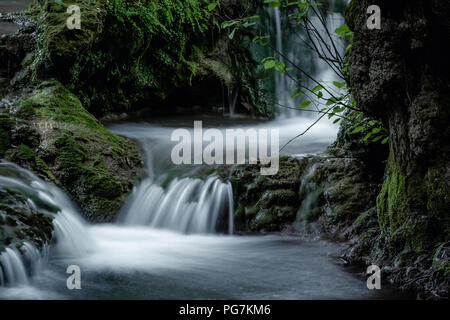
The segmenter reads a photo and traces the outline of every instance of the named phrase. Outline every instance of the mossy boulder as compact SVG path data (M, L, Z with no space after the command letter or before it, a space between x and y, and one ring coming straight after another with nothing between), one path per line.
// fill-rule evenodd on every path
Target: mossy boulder
M230 88L240 87L242 101L258 112L267 113L266 101L261 96L255 69L258 65L251 56L248 48L243 47L238 40L230 40L226 34L219 34L213 22L213 16L208 8L209 1L157 0L138 0L134 1L116 0L89 0L56 2L51 0L46 0L39 2L34 2L28 13L38 21L36 54L32 66L35 79L54 77L77 95L83 104L92 113L100 117L111 112L131 111L144 106L162 111L166 109L189 108L191 103L222 105L222 84ZM70 30L65 24L69 16L66 11L71 4L79 5L81 13L81 29ZM229 5L235 15L245 9L242 4ZM209 92L209 101L204 100L204 91ZM181 91L183 98L179 99Z
M233 186L234 193L237 206L235 213L235 218L236 230L241 231L280 231L295 220L297 210L300 203L299 195L300 177L302 171L299 163L297 159L286 157L281 157L279 170L277 174L272 176L262 176L260 173L261 165L247 165L235 166L232 170L230 180Z
M83 210L90 221L111 221L122 204L136 181L142 165L138 147L134 142L117 136L105 129L103 125L83 107L78 98L57 81L48 81L39 85L30 93L18 100L19 105L18 110L14 115L20 125L13 130L12 140L20 144L11 148L6 154L7 158L12 161L32 170L48 180L66 189ZM23 118L22 108L30 110L29 116Z

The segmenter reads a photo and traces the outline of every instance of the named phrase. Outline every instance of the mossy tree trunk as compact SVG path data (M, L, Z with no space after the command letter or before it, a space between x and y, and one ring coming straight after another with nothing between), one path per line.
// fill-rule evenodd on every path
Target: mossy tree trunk
M417 252L437 243L449 240L450 229L450 176L449 149L450 133L449 125L450 115L450 106L449 57L445 48L450 38L450 26L448 20L450 13L450 7L447 0L418 1L353 0L350 8L357 8L357 14L347 16L350 26L354 28L355 36L350 58L349 74L352 89L359 106L365 114L381 119L390 131L390 153L386 171L386 178L377 202L379 221L383 233L396 250L402 250L405 245ZM366 11L370 5L378 5L381 9L381 30L369 30L366 25L369 15Z

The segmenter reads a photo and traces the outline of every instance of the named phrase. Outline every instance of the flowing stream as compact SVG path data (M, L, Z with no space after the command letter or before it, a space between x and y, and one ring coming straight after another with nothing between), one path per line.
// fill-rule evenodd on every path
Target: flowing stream
M133 191L120 213L117 223L97 225L85 223L79 210L62 191L31 173L11 163L0 162L0 188L12 188L34 196L29 199L31 206L35 206L36 199L58 208L58 213L50 213L54 219L54 242L40 252L29 243L23 244L21 254L18 249L8 248L0 254L0 299L363 299L398 298L397 294L386 288L376 291L367 290L365 283L349 269L342 267L333 255L340 245L323 241L278 234L234 236L232 216L234 206L231 185L223 182L214 174L201 179L205 166L174 166L170 159L170 151L175 143L169 140L173 130L180 128L192 129L194 120L203 120L203 126L220 129L233 128L280 129L280 146L311 125L311 119L288 111L276 121L262 122L241 118L228 119L205 116L174 118L153 118L150 122L118 123L108 126L114 132L137 140L145 153L147 176ZM326 122L322 122L312 128L308 135L290 144L282 153L296 156L323 151L335 138L338 127ZM309 58L316 67L315 74L321 74L323 79L329 81L333 79L317 60L299 51L299 47L292 45L292 37L283 32L283 19L277 9L268 12L275 25L274 29L278 39L277 48L291 56ZM66 270L72 264L81 268L81 290L68 290L66 283L68 276ZM274 81L280 104L290 104L287 98L293 84L277 75ZM329 23L342 21L342 16L329 15ZM0 4L0 8L10 9L15 6ZM29 1L15 1L22 5ZM233 114L234 104L230 108Z
M193 177L202 166L181 168L170 164L168 151L174 143L170 141L170 134L175 128L192 126L191 120L154 119L152 123L129 123L117 124L109 127L115 132L137 139L145 150L149 175L134 191L115 224L93 225L84 222L77 209L59 189L41 180L31 173L12 164L3 162L0 168L9 170L6 175L3 169L0 185L36 192L39 199L60 208L54 219L56 243L51 244L47 254L39 254L30 246L26 247L26 254L22 256L12 249L1 254L1 262L9 261L2 273L8 284L0 288L0 298L9 299L246 299L370 299L395 297L390 290L371 291L366 288L365 282L338 264L333 255L338 248L338 244L278 234L240 236L227 234L232 230L216 233L214 219L228 214L229 206L234 206L230 200L230 187L212 175L204 181ZM66 270L69 265L78 265L82 271L81 290L69 290L66 285L67 277ZM317 129L316 136L311 136L303 143L311 152L321 150L332 140L333 136L320 135L321 130ZM260 124L248 123L247 126L282 126L281 140L288 139L292 130L285 120ZM222 119L203 117L206 126L237 126L235 118L228 124ZM26 270L29 259L40 265L31 273ZM164 218L160 208L166 208Z

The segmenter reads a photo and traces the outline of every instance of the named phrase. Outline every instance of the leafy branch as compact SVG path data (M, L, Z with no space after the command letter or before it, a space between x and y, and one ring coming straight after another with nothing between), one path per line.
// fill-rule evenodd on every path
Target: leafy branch
M351 134L357 134L366 133L363 140L375 142L379 141L383 144L387 143L389 139L387 130L383 126L381 122L363 115L351 93L348 84L348 54L352 47L353 33L345 23L333 32L327 29L326 18L320 9L321 3L308 0L291 1L283 0L263 0L269 8L283 8L289 11L288 18L305 30L307 40L302 39L303 43L328 65L341 81L333 81L332 86L316 78L282 52L281 52L270 43L271 35L255 34L255 27L260 19L257 15L247 17L243 15L239 18L223 21L219 26L221 30L228 30L230 39L234 37L236 33L241 31L253 36L253 41L263 47L268 47L274 52L274 56L265 57L261 62L265 70L274 70L284 75L293 81L297 87L293 89L291 98L305 97L296 110L307 110L319 114L318 119L303 132L292 139L288 143L304 135L316 124L326 116L330 119L335 118L334 123L338 123L343 119L351 124ZM294 70L313 83L314 87L310 88L304 84L303 79L296 78L292 73ZM343 57L337 45L336 39L349 43L345 49L345 53ZM320 27L316 26L312 21L313 17L319 21ZM314 110L306 109L312 105L316 108ZM326 32L320 32L319 28L323 28ZM323 105L320 109L318 105Z

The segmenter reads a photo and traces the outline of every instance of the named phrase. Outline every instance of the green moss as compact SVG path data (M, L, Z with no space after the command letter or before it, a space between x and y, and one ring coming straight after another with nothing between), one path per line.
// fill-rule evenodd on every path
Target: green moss
M104 128L100 122L84 108L79 99L57 81L53 80L43 82L29 95L22 99L21 105L34 109L33 119L25 121L24 135L31 136L28 129L33 128L39 136L43 136L42 143L31 143L26 139L22 139L18 128L14 138L24 142L9 153L9 159L30 169L67 190L86 212L88 218L97 221L111 221L132 186L128 176L135 174L141 162L138 148L133 142L119 137ZM35 152L30 146L35 144Z
M286 157L280 157L280 169L277 174L273 176L262 176L260 173L260 166L256 165L252 165L234 166L230 180L236 197L237 209L235 212L235 218L238 223L243 226L248 226L253 231L265 230L266 231L272 231L281 230L285 224L292 223L295 219L296 212L299 205L299 196L298 192L300 181L301 168L297 159Z
M20 118L25 119L27 119L31 118L35 115L35 111L32 104L31 105L28 101L24 101L20 107L17 111L15 115Z
M192 85L194 79L199 81L213 74L228 86L240 84L243 104L252 107L261 114L273 112L268 110L267 103L256 76L258 64L252 59L247 46L242 45L240 40L232 41L227 37L217 34L210 11L207 8L209 0L137 0L133 1L121 0L91 0L65 1L60 5L51 0L43 0L39 5L36 1L28 12L39 21L37 48L31 68L35 79L54 77L77 95L86 109L96 115L103 115L110 112L122 112L148 101L160 103L169 96L173 96L173 89L185 89ZM78 5L82 11L81 30L69 30L66 25L67 14L65 9L72 4ZM225 5L237 12L242 4ZM228 42L233 42L233 46L228 46Z
M125 179L121 179L109 173L104 164L104 160L87 150L68 133L66 132L55 141L55 146L59 152L56 161L63 173L60 178L65 186L72 190L82 190L81 203L83 207L91 207L87 214L88 218L95 220L100 218L103 220L107 220L113 216L129 189L128 187L130 183Z
M257 204L258 205L264 208L269 208L275 205L291 205L295 206L298 201L297 195L295 191L291 190L280 189L280 190L266 190Z
M73 137L66 133L55 140L55 146L59 152L59 154L56 160L59 164L64 172L64 178L65 182L67 182L78 177L84 173L85 169L83 166L86 156L84 152L82 151L80 146L76 142Z
M382 189L377 199L378 216L381 229L390 233L399 228L405 221L408 213L407 198L407 193L404 174L391 157L389 160L387 170L387 177L383 184Z
M277 222L277 218L275 214L271 210L267 209L264 209L259 211L255 218L251 221L250 226L252 230L259 231L263 229L266 231L271 231L276 230L279 228L279 224Z
M360 0L352 0L348 5L345 11L345 17L346 23L352 31L353 29L354 31L356 25L359 18L360 4Z
M449 217L448 213L450 212L450 188L445 179L444 167L443 165L438 168L430 168L427 175L426 180L427 206L428 212L433 216L438 219L443 219L443 218L447 220L446 224L449 225L448 221Z
M59 4L52 0L45 0L38 3L34 3L29 13L37 19L40 26L40 30L38 40L38 50L32 68L36 77L40 74L47 72L57 64L64 64L73 63L79 54L89 49L98 34L102 31L106 0L86 1L77 1L67 0ZM70 30L66 25L68 17L67 8L74 4L79 6L82 13L82 25L81 29Z
M116 136L104 128L102 124L92 115L86 111L78 98L57 81L49 81L41 84L41 88L33 95L22 102L22 106L27 105L35 110L35 116L39 119L51 120L53 124L61 129L69 131L78 137L99 142L106 142L110 144L113 151L121 156L126 153L126 148L121 140Z
M12 128L13 123L9 116L2 114L0 114L0 157L3 157L6 151L10 148L11 144L11 134L10 132Z
M144 98L144 90L161 99L165 98L170 88L185 85L197 72L197 62L190 60L195 58L193 46L203 47L209 44L203 38L203 34L208 28L210 14L207 9L208 1L198 0L194 1L172 0L148 0L126 1L122 0L76 1L65 1L63 6L49 0L45 0L41 5L35 5L32 14L37 18L43 30L39 33L38 45L39 49L34 62L35 77L42 73L52 74L77 93L84 105L97 114L112 110L128 110L134 102ZM66 26L66 8L72 4L77 4L83 13L81 30L69 30ZM57 65L65 65L63 73Z
M81 183L89 187L94 194L103 198L111 200L120 196L123 192L122 181L114 176L98 174L94 174L89 177L82 177Z
M23 161L27 161L34 160L35 156L36 156L34 151L27 146L22 144L17 147L15 155L16 158Z
M399 250L405 245L411 246L416 252L420 252L429 245L447 237L450 223L448 213L450 209L448 197L448 186L444 180L441 172L433 168L429 169L425 179L420 172L415 172L407 178L398 159L394 158L392 147L387 166L387 176L377 200L377 208L380 227L389 241ZM423 217L419 216L414 212L423 212Z

